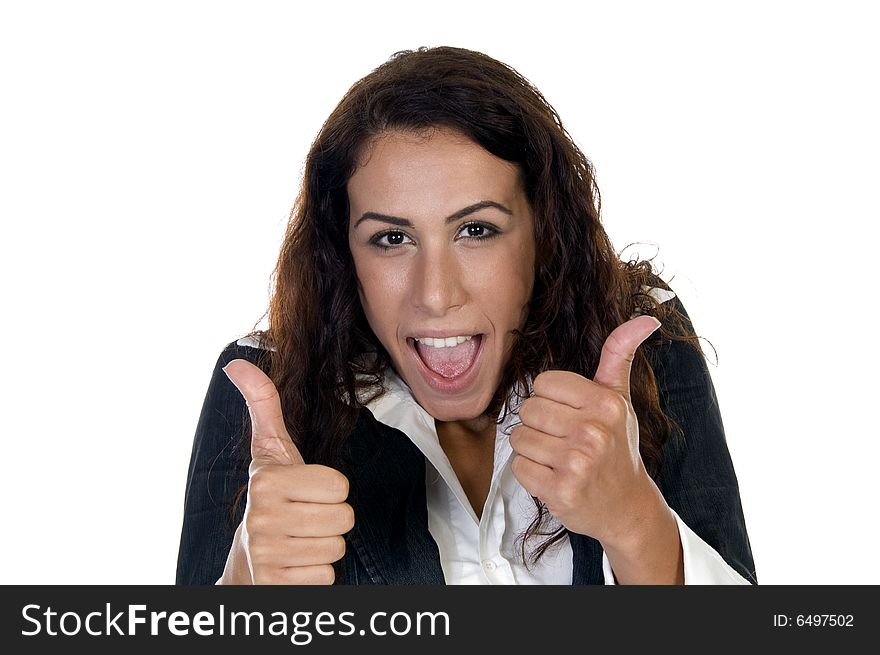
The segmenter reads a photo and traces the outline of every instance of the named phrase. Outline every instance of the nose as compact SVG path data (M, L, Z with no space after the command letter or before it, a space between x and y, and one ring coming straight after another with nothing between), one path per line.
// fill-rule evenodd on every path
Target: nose
M452 252L447 249L439 248L430 249L424 248L417 259L413 271L415 276L413 301L417 308L431 316L442 316L451 309L461 306L465 301L466 293L462 277L462 268Z

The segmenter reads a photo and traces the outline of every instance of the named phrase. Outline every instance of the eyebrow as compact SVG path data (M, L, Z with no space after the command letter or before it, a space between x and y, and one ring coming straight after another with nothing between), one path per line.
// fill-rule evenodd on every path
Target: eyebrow
M457 211L446 218L444 223L448 224L485 208L495 208L509 215L514 215L510 209L499 203L489 200L485 200L473 204ZM413 224L408 219L367 211L356 222L353 227L354 230L364 221L370 219L379 221L402 227L413 227Z

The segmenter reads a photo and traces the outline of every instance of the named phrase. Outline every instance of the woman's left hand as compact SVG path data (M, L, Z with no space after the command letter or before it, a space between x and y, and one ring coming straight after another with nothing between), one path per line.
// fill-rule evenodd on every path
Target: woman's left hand
M660 322L650 316L640 316L619 326L606 338L594 380L566 371L555 370L542 372L533 381L533 395L521 404L518 415L523 424L512 431L509 441L516 455L512 463L512 472L527 491L542 501L550 512L570 531L591 536L604 544L621 544L644 518L643 513L658 493L646 470L639 452L639 427L630 397L630 369L638 346L659 327Z

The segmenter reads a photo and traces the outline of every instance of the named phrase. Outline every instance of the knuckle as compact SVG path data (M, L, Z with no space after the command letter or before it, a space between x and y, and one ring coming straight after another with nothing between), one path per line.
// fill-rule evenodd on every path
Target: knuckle
M524 400L520 405L517 411L518 416L523 423L528 423L530 419L531 413L534 407L534 403L535 397L533 396Z
M324 585L332 585L335 580L335 571L332 565L328 564L326 565L322 565L315 567L312 578L312 582L315 584Z
M247 541L248 548L252 553L259 552L265 549L265 533L255 532L257 533L249 534L248 543Z
M589 474L591 467L591 460L586 454L578 450L568 450L566 461L568 470L577 477L585 477Z
M547 370L539 374L533 379L532 384L532 389L533 393L538 394L542 392L546 382L547 378ZM534 396L530 396L523 404L527 401Z
M555 371L550 370L540 373L533 381L533 389L536 394L542 394L549 391L549 388L552 384L556 376L554 375Z
M269 526L271 519L269 512L258 508L249 510L245 518L245 528L250 537L250 543L253 543L254 539L262 532L266 532Z
M613 446L613 439L609 433L602 431L598 431L591 443L590 452L596 457L600 459L606 455Z
M264 466L254 471L249 480L249 491L251 495L259 496L265 494L268 481Z
M618 333L612 331L608 336L606 340L605 345L608 351L620 357L626 361L631 362L634 357L634 353L630 352L628 345L623 341Z
M263 465L258 468L250 475L249 484L249 492L259 497L270 495L276 486L278 473L277 468L271 465Z
M520 454L515 454L511 462L511 470L514 475L519 479L523 474L524 459Z
M591 423L585 423L580 426L579 431L581 446L585 452L590 453L601 452L607 448L612 438L607 429L602 426Z
M342 473L335 469L330 469L331 473L328 480L329 488L334 497L337 497L341 499L347 498L349 491L349 479Z
M576 506L578 502L579 490L576 485L569 481L565 481L558 486L556 496L558 502L562 507L569 508Z
M628 405L624 397L617 393L610 393L602 395L601 404L602 411L607 415L615 419L626 415L628 409Z
M535 420L544 423L547 419L551 417L551 413L546 402L544 402L540 399L539 399L533 407L532 413Z
M598 437L596 425L586 421L578 424L577 435L582 442L590 443Z
M252 561L257 562L262 562L268 560L271 554L271 548L265 539L264 539L259 536L252 536L248 542L248 550Z
M330 550L329 561L334 562L343 558L346 551L346 544L345 539L341 536L331 538L329 549Z
M271 379L266 379L259 382L253 390L253 398L254 402L259 403L274 399L279 397L277 389Z
M343 533L350 531L354 526L355 516L353 507L347 503L341 503L339 507L337 520L338 519L340 527Z

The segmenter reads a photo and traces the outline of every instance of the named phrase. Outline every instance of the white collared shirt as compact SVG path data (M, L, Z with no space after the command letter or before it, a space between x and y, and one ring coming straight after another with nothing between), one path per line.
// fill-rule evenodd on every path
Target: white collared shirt
M513 452L508 439L509 432L519 421L513 411L497 428L490 488L480 519L475 513L439 441L434 420L415 400L408 386L389 368L386 372L386 393L366 406L377 420L405 433L425 456L428 524L429 530L438 547L446 584L572 584L572 549L567 535L548 549L530 570L523 564L517 539L531 523L537 512L533 499L516 479L510 468ZM724 561L720 554L689 528L673 510L682 544L685 584L750 584ZM660 303L675 297L674 293L663 289L642 287ZM603 571L606 584L615 584L609 560L603 551ZM546 537L538 536L526 544L526 556ZM252 337L238 340L239 345L262 347Z
M386 372L386 394L366 405L377 420L406 434L425 456L428 524L429 530L438 547L446 584L572 584L572 549L567 536L548 549L530 570L523 563L518 539L536 516L537 508L531 496L514 477L510 465L514 454L509 442L509 432L520 421L513 411L497 426L491 484L481 515L477 517L439 441L434 420L415 400L408 385L390 367ZM682 546L685 584L750 584L724 561L720 554L696 535L674 511ZM609 560L603 551L603 570L606 585L615 583ZM657 288L648 291L661 302L674 297L674 293ZM526 545L526 556L547 536L531 538Z

